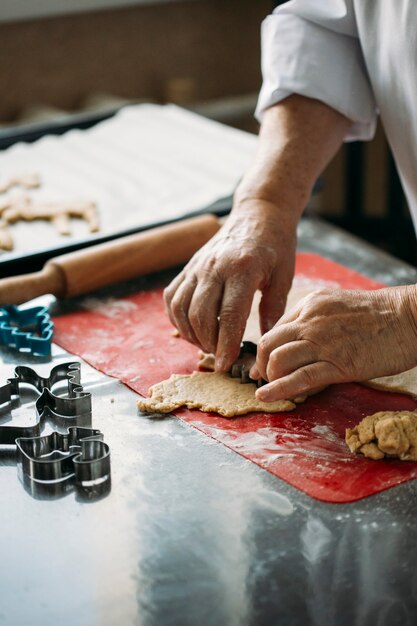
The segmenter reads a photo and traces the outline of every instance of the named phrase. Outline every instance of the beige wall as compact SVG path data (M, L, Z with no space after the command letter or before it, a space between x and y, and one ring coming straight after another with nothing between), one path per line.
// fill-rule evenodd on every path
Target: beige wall
M200 0L196 2L176 2L21 22L0 24L0 121L13 120L29 105L40 104L66 109L77 109L90 93L105 92L127 98L150 99L162 102L174 96L175 89L185 87L176 79L187 79L185 90L193 101L257 92L261 83L260 64L260 22L270 12L271 0ZM366 147L365 161L366 175L364 194L365 211L369 215L383 216L386 211L386 185L387 147L380 129L375 140ZM346 206L345 153L343 149L324 174L325 188L315 203L320 214L343 217L350 209ZM257 124L250 118L239 120L240 127L257 132Z
M259 25L272 6L269 0L202 0L198 2L181 2L75 15L0 25L0 120L13 119L26 105L42 103L62 108L76 108L87 94L94 92L108 92L128 98L151 98L162 102L166 96L168 83L173 78L190 78L195 99L204 99L256 91L260 84Z

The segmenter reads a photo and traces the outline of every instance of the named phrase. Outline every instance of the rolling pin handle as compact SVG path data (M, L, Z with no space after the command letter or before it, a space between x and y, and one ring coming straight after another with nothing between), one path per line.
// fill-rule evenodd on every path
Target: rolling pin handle
M12 304L20 304L39 296L46 294L52 294L58 296L62 295L65 290L65 278L59 267L48 263L41 271L19 276L18 278L14 277L6 278L1 280L0 302L0 306Z
M186 219L108 242L96 245L57 257L50 259L42 270L38 272L0 280L0 306L8 304L19 304L44 294L52 294L58 297L70 297L82 294L116 283L177 266L188 261L196 251L210 239L219 229L221 223L212 215L208 214Z

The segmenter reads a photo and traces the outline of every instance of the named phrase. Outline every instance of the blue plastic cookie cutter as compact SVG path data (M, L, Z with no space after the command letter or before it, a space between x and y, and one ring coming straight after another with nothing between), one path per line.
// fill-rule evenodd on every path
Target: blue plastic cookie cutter
M21 308L17 306L11 305L0 308L0 343L8 347L16 349L20 351L28 351L35 355L48 356L51 354L51 346L54 329L54 325L50 317L48 309L42 306L37 306L29 308Z

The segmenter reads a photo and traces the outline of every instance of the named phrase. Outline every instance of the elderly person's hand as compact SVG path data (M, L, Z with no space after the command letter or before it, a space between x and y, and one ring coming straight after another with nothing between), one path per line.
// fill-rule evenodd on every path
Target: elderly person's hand
M263 336L258 347L257 362L250 372L253 378L261 377L270 382L257 391L258 398L265 401L274 401L279 399L295 397L333 383L368 380L372 378L399 373L417 365L417 292L415 286L382 289L373 291L321 290L313 293L302 300L278 321L274 328Z
M308 201L316 178L337 150L352 122L320 101L293 94L264 113L255 160L239 185L232 212L225 225L214 238L199 251L165 291L165 302L170 319L185 339L216 355L216 370L227 371L238 355L241 341L255 291L261 289L260 317L261 333L268 331L283 313L293 274L297 223Z
M238 209L233 212L224 226L191 260L165 291L165 302L170 319L184 338L205 350L216 354L216 370L226 372L237 357L255 291L261 289L260 317L261 333L268 331L283 313L294 270L296 221L279 215L277 207L268 201L256 200L245 200L238 203Z

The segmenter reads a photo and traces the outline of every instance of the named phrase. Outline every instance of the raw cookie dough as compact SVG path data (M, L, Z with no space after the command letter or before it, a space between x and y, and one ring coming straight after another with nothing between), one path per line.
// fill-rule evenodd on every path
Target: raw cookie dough
M380 390L407 394L413 397L417 397L417 367L416 367L399 374L373 379L365 383L368 386Z
M406 393L417 397L417 368L408 371L398 375L380 378L363 383L375 388L390 391ZM350 436L346 435L346 441L352 451L360 452L371 458L383 458L387 452L382 451L374 440L375 436L371 440L361 442L358 438L358 426L353 429L349 430ZM257 343L260 337L258 309L261 296L260 292L256 292L247 324L243 339ZM292 288L288 296L286 311L290 309L300 300L316 289L313 285L308 287L298 287ZM199 369L214 370L214 355L201 353L198 365ZM144 400L145 404L158 401L164 407L163 396L164 390L156 385L150 389L155 389L155 396L149 400ZM183 402L171 406L162 412L168 412L184 404L192 408L201 408ZM272 412L270 403L262 403L265 407L250 410L260 410L264 412ZM239 393L243 393L244 387L254 387L254 385L241 385L237 379L230 379L239 385ZM219 398L217 390L213 389L213 398ZM290 410L295 407L292 401L283 401L292 404L291 408L277 410ZM142 410L160 412L153 405L152 408ZM306 399L304 397L294 399L297 403ZM243 413L231 413L227 416L239 415ZM205 398L206 402L213 404L210 399ZM204 407L202 410L211 410ZM219 412L225 415L216 409L210 409ZM379 432L382 427L377 427ZM381 431L385 431L386 425ZM167 402L172 400L168 397ZM163 385L165 381L158 384Z
M417 411L381 411L365 418L356 426L352 429L346 429L345 441L352 452L360 453L369 458L377 460L387 457L391 457L413 461L417 461Z
M10 251L14 248L13 240L8 229L8 225L0 218L0 250Z
M40 177L36 174L32 173L22 174L13 176L6 180L0 183L0 194L5 193L14 187L22 187L26 189L38 188L40 185Z
M6 198L5 200L0 201L0 250L12 250L14 246L12 237L8 229L9 225L21 221L47 220L53 223L61 235L71 235L70 222L70 218L73 217L86 220L89 226L89 231L93 233L99 231L99 224L96 203L89 201L74 201L50 202L40 201L34 202L28 194L21 194ZM30 180L27 180L25 186L30 186ZM20 184L25 184L19 179ZM35 186L35 180L32 185Z
M200 350L199 355L199 360L197 366L199 370L205 370L214 371L215 367L215 358L214 354L206 353Z
M295 408L296 404L304 401L306 396L299 397L294 400L284 400L268 403L257 400L255 396L256 384L241 384L239 379L233 378L226 374L210 372L194 372L191 376L173 374L167 381L163 381L150 388L151 397L138 401L138 407L141 411L151 413L168 413L184 405L190 408L197 408L209 412L216 412L226 417L231 417L257 411L267 413L289 411ZM243 340L258 342L260 335L258 310L261 295L259 291L255 295ZM292 289L288 300L288 304L290 308L299 300L307 295L312 289ZM214 370L214 355L201 353L198 367L205 370Z
M140 410L147 413L168 413L182 406L186 406L191 409L196 408L206 412L215 412L226 417L232 417L257 411L267 413L289 411L295 408L295 403L288 400L267 403L257 400L255 396L256 384L241 384L239 380L231 377L226 374L210 372L194 372L190 375L184 375L174 374L168 379L154 385L150 388L150 397L138 400L137 405Z
M97 232L99 228L97 213L97 207L94 202L86 201L75 201L49 202L41 201L33 202L32 198L26 194L11 197L0 204L0 212L2 219L7 223L12 224L21 220L26 221L41 220L48 220L54 223L58 231L62 235L67 235L71 234L69 223L71 217L83 219L87 221L90 232Z

